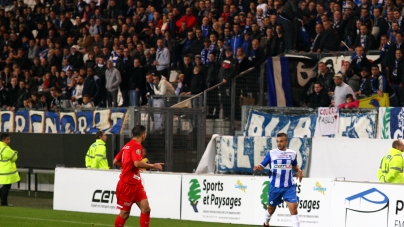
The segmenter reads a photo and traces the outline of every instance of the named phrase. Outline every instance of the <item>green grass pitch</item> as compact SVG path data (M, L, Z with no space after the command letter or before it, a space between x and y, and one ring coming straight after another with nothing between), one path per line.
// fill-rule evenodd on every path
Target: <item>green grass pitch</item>
M0 218L1 226L8 227L70 227L75 226L79 227L106 226L113 227L114 225L115 215L84 213L61 211L57 211L39 208L17 207L0 207ZM220 224L188 221L165 219L160 219L152 218L150 226L155 227L159 226L166 227L201 227L205 226L214 227L245 227L245 225ZM139 226L138 221L139 221L138 217L130 217L125 226L126 227L132 227Z
M32 195L27 197L27 192L23 191L11 191L9 198L9 202L14 204L14 207L0 207L0 226L4 227L81 227L106 226L113 227L116 215L101 214L60 211L52 210L53 194L51 193L39 193L37 198ZM200 222L166 219L157 219L152 217L150 226L153 227L246 227L247 225L224 224ZM139 226L138 217L130 217L125 226L126 227L135 227ZM134 208L134 212L138 212L138 210ZM167 209L169 209L169 204L167 204Z

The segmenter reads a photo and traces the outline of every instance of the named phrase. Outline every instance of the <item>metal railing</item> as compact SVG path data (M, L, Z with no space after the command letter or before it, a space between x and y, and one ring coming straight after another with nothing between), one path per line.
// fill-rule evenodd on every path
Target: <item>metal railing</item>
M174 105L192 97L194 96L190 95L184 95L180 96L174 95L151 95L150 98L152 100L160 99L163 100L164 106L165 107L170 107ZM151 107L153 107L153 102L148 102L148 106Z
M206 117L205 108L201 107L185 108L176 108L136 107L132 107L128 109L132 117L129 123L129 128L132 128L136 125L140 124L146 127L148 135L143 145L147 151L147 158L152 162L165 162L165 171L180 172L192 172L197 166L202 156L205 149L206 132L206 127L200 127L206 125Z
M314 53L304 52L288 52L283 54L283 56L287 56L285 57L292 56L290 57L297 56L304 56L309 57L313 59L321 59L326 57L341 56L351 56L356 52L352 51L332 51L334 52L322 53L318 53L312 52ZM366 55L380 55L380 50L368 50L370 51L366 51Z

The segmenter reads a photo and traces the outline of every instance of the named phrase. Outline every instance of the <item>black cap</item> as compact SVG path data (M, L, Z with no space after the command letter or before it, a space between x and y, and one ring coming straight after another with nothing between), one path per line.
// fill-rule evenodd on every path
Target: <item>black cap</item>
M367 67L363 67L361 70L362 73L364 71L369 72L369 69Z
M226 50L226 51L231 52L233 52L233 49L231 47L227 47Z

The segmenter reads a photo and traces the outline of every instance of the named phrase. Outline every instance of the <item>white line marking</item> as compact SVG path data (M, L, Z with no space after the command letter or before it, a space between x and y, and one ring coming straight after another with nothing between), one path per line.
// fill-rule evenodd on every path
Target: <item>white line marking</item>
M31 220L44 221L55 222L59 222L75 224L87 225L89 226L93 224L95 225L93 226L108 226L110 227L115 225L102 224L98 223L94 223L78 222L63 220L44 219L40 218L33 218L17 216L14 216L0 215L0 217L10 218L21 219ZM130 227L132 226L128 226L126 227ZM111 221L113 221L112 219Z

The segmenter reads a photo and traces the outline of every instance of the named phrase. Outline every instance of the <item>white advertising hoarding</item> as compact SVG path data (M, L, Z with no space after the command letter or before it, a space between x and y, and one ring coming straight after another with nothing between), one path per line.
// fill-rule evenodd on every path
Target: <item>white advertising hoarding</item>
M183 175L182 190L181 218L184 220L189 220L209 222L234 223L243 224L251 224L254 213L253 199L255 190L252 185L253 177L229 175L225 176L211 175L190 175Z
M119 210L116 207L116 198L115 193L120 171L109 170L109 171L85 169L61 168L56 168L55 173L54 200L53 209L60 210L84 212L114 214L118 214ZM180 219L181 174L177 174L151 173L145 172L141 174L146 193L152 210L151 217L165 218ZM138 208L135 204L130 215L139 216ZM169 204L170 209L168 209L160 204Z
M328 226L337 227L356 227L360 226L377 227L400 227L404 226L404 205L402 193L403 185L393 184L369 183L347 182L341 182L335 181L332 196L331 195L332 211L330 217L330 221Z
M265 209L268 203L268 177L226 175L228 176L196 175L183 175L181 216L183 220L189 220L211 222L232 223L254 225L262 225L264 221L264 215ZM304 178L301 184L297 185L297 192L300 199L298 210L302 227L322 227L327 220L329 212L329 198L331 191L332 184L332 179L314 179ZM289 210L284 202L278 206L270 222L271 226L291 226L291 219Z
M332 179L321 179L303 178L302 182L297 184L296 191L299 198L298 211L301 227L316 227L314 226L322 227L326 226L330 208L329 199L331 195L332 187ZM268 177L257 177L253 182L253 186L255 191L254 196L254 207L256 210L254 213L254 219L256 224L262 224L264 220L264 215L265 209L268 203L268 184L269 180ZM292 224L289 210L285 202L284 202L278 206L270 221L271 226L291 226Z
M342 177L350 181L360 181L379 182L377 176L377 171L379 167L381 159L387 154L392 145L393 139L353 139L349 140L340 138L314 138L312 144L312 151L311 149L309 172L308 176L311 178L338 178Z

